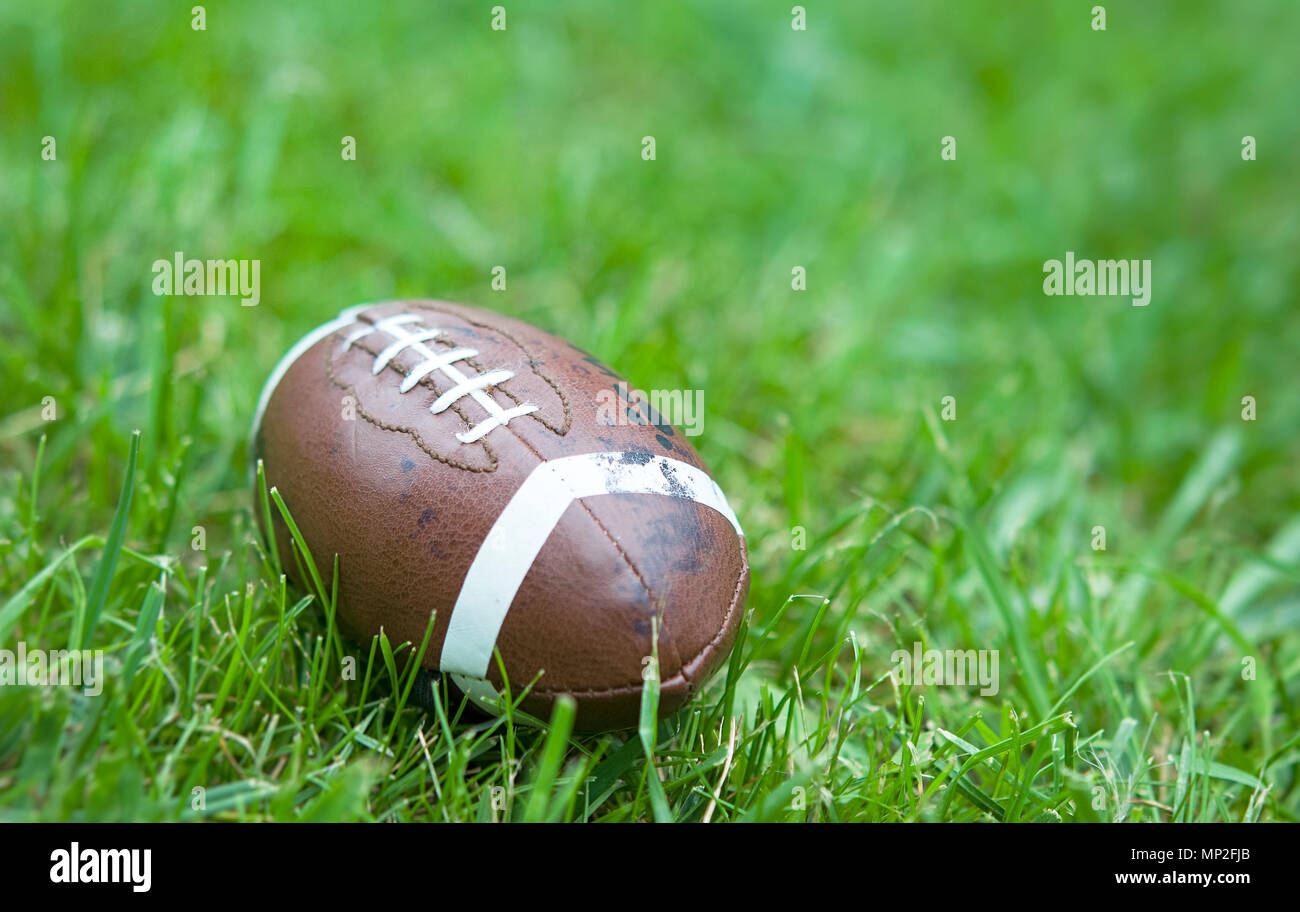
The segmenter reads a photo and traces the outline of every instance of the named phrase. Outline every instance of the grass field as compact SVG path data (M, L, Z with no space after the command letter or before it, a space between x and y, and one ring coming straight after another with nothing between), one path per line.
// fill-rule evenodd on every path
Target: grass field
M198 32L186 4L6 4L0 25L0 649L104 649L104 690L0 686L0 818L8 820L717 820L1295 821L1300 814L1300 302L1298 177L1300 6L1264 1L1109 3L1106 30L1094 31L1088 3L809 3L806 31L791 29L790 3L507 3L507 30L492 30L490 3L212 3ZM454 700L433 716L407 706L412 671L399 645L344 643L316 599L271 572L252 521L245 434L261 383L285 348L347 305L392 296L435 296L494 308L571 339L645 388L704 390L706 424L696 442L745 525L754 575L742 645L702 699L656 728L588 738L519 718L467 720ZM153 294L152 262L174 255L261 260L261 302ZM1065 255L1152 260L1152 301L1043 294L1043 263ZM998 689L899 681L892 654L920 649L998 651ZM359 656L360 680L340 680L336 658ZM491 289L492 267L507 268L507 290Z

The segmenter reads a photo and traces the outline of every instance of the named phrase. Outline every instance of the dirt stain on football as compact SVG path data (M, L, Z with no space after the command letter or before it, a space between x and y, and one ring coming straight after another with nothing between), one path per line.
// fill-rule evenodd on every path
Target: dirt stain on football
M416 464L409 457L403 456L400 465L401 473L406 474L414 470Z
M435 510L426 507L419 514L416 520L417 529L412 531L410 537L414 539L421 537L429 539L428 549L430 554L439 561L445 560L447 556L436 537L427 535L428 530L437 518L437 514Z
M639 447L634 447L623 452L619 461L623 465L647 465L653 458L653 454L647 449Z
M693 491L678 478L676 469L668 463L660 463L660 468L668 485L668 493L674 497L690 499L693 497Z
M641 523L638 553L646 573L660 578L674 573L696 574L710 572L710 565L701 557L711 553L716 543L695 505L663 503Z

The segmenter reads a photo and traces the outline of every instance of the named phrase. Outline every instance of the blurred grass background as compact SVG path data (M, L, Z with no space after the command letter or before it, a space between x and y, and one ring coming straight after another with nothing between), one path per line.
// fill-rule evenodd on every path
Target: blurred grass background
M982 711L1008 724L1008 706L1035 723L1065 691L1075 678L1126 642L1134 645L1068 696L1079 739L1102 751L1134 720L1156 771L1137 776L1119 819L1174 819L1172 760L1188 749L1268 782L1263 790L1209 775L1195 817L1241 819L1257 790L1267 818L1294 819L1300 608L1297 274L1300 8L1263 0L1107 4L1107 31L1092 31L1090 4L1045 2L1012 13L994 2L809 3L807 32L790 29L790 4L719 1L665 4L506 3L508 30L490 30L490 3L360 5L331 0L306 7L235 2L208 6L206 31L192 31L189 3L6 5L0 13L0 576L8 599L76 538L107 533L122 483L130 431L143 430L127 546L150 560L127 560L112 581L108 612L130 633L151 580L169 591L159 632L194 629L193 608L256 584L255 618L275 599L250 534L244 436L262 379L292 341L348 304L392 296L435 296L495 308L573 340L645 388L705 390L705 435L696 441L745 524L755 573L745 676L734 684L755 746L753 778L716 817L786 814L789 765L830 796L803 815L952 819L933 794L885 803L878 782L934 784L944 768L938 743L927 774L901 760L899 732L959 728ZM1003 650L1003 694L988 701L962 689L875 690L851 726L826 715L802 731L853 741L854 771L818 763L819 750L763 745L759 718L847 684L834 660L816 664L852 632L863 649L864 684L887 671L894 643ZM13 817L80 815L97 774L71 758L66 794L25 791L40 762L30 754L29 698L4 693L15 732L0 780ZM1152 259L1153 302L1042 295L1042 263L1069 250L1084 258ZM154 297L150 265L173 254L261 259L262 299ZM53 645L70 627L95 566L92 547L59 571L7 634ZM133 814L166 818L186 782L240 779L201 760L171 781L142 775ZM339 816L423 816L363 771ZM151 698L125 698L160 756L186 756ZM630 765L596 817L652 815ZM669 803L680 820L699 816L697 782L681 780ZM240 814L293 815L301 800L239 804ZM1062 793L1090 782L1053 753ZM594 766L622 742L571 748ZM1265 681L1241 681L1243 654L1266 666ZM465 815L497 773L466 784ZM208 553L189 551L191 526L206 527ZM47 435L36 502L30 496L41 434ZM957 397L957 421L938 420L941 397ZM120 746L123 768L141 765L138 744ZM1259 420L1241 421L1242 396L1258 399ZM1107 527L1107 552L1090 550L1093 525ZM507 267L508 291L489 289L493 266ZM357 161L340 160L341 137L356 137ZM791 290L791 267L808 269L807 291ZM1258 161L1241 160L1244 135L1257 137ZM957 138L957 161L939 159L945 135ZM792 527L807 529L808 551L791 549ZM56 137L58 160L40 160L45 135ZM644 135L656 137L657 161L641 160ZM937 518L889 518L915 504ZM276 794L302 796L305 779L294 777ZM40 418L45 396L58 402L58 421ZM314 606L296 623L323 629Z

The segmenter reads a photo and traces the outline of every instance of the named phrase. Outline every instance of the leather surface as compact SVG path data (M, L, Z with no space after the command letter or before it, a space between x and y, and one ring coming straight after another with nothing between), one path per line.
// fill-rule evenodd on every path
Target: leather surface
M339 554L340 627L363 642L383 629L394 644L421 641L431 611L437 618L424 665L435 669L461 583L487 532L529 473L544 460L599 451L628 451L668 457L705 468L683 434L668 425L598 422L598 395L622 379L589 355L534 327L490 312L446 302L405 300L367 307L357 318L364 323L399 313L415 313L443 334L426 344L436 352L462 346L479 350L464 373L509 369L515 376L485 391L504 409L526 402L539 407L467 445L455 437L488 416L485 408L466 396L437 416L429 405L454 384L436 371L403 395L398 385L423 356L407 348L375 375L375 358L393 339L374 333L343 349L347 328L314 344L288 369L271 395L254 443L269 480L280 491L323 573ZM653 494L604 494L571 503L524 578L496 640L515 692L541 672L524 709L545 718L557 693L570 693L578 702L578 726L586 731L636 724L644 658L651 654L651 619L658 615L662 716L677 710L727 657L738 626L750 577L744 543L723 515L693 501ZM286 572L294 567L288 532L277 519L276 535ZM502 683L495 662L488 679Z

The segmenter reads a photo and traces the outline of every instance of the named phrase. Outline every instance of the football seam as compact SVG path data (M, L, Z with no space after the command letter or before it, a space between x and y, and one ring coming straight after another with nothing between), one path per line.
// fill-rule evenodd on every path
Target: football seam
M581 498L574 502L579 505L611 544L640 584L650 604L654 604L654 594L641 571L624 548L619 543L586 503ZM516 429L507 424L501 426L505 431L513 435L518 442L522 446L537 459L539 465L544 465L549 461ZM471 324L492 332L498 332L511 339L532 362L532 354L504 331L475 321L462 314L450 311ZM567 397L561 396L561 400L565 407L566 415L566 423L570 418ZM545 375L536 374L546 380Z
M569 401L559 385L541 370L541 365L539 360L528 347L508 331L476 320L453 306L440 305L437 309L417 304L412 307L433 314L443 311L459 317L472 326L501 335L512 342L526 357L530 370L554 391L561 404L565 419L562 427L557 429L552 424L541 417L538 411L522 417L531 417L560 436L566 436L572 425L572 413ZM518 404L520 400L502 386L498 388Z
M370 424L386 431L407 434L424 453L437 461L454 468L480 473L496 471L499 463L490 444L484 439L477 442L482 444L489 461L489 466L476 466L439 453L428 444L414 427L390 424L369 413L361 404L361 397L354 384L348 384L336 375L334 368L334 353L326 349L326 375L334 385L352 394L356 400L357 413ZM414 304L410 309L434 316L441 311L448 312L474 326L502 336L516 346L525 358L532 373L548 385L556 394L564 415L564 425L557 426L537 411L521 417L530 417L557 436L566 436L572 425L572 410L567 397L556 383L542 371L540 363L532 351L507 331L476 321L450 307L436 309ZM460 404L453 404L451 408L465 424L466 430L474 425ZM359 349L372 357L378 357L379 353L358 339L349 347ZM439 392L431 377L423 377L415 385L425 387L435 394ZM503 385L493 386L516 404L522 404L522 400ZM386 365L405 377L410 370L395 360ZM479 374L484 373L481 359L465 359ZM435 344L455 347L445 337L434 340ZM338 338L343 334L339 331L330 338Z
M433 450L414 427L390 424L371 414L363 407L360 394L354 385L342 380L334 370L332 350L327 346L325 354L325 369L327 378L334 386L347 392L353 396L357 413L368 423L385 431L404 434L411 438L418 448L431 458L452 468L478 473L489 473L497 470L499 463L494 450L485 438L478 441L488 459L488 466L478 466L456 460ZM458 415L468 428L474 425L459 404L454 404L449 408ZM358 344L352 346L376 357L374 352Z
M464 406L457 402L448 406L465 424L465 430L472 428L474 423L466 413ZM380 353L369 347L363 341L359 340L350 344L349 349L357 349L377 359ZM441 394L430 375L418 380L416 386L425 387L436 396ZM394 359L385 367L392 369L404 378L409 374L410 369ZM463 359L474 367L477 372L484 373L481 362L476 359ZM434 345L444 345L450 348L457 347L441 339L432 340ZM490 450L490 445L486 443L486 437L477 443L481 443ZM331 354L327 363L332 367L334 358ZM519 400L515 397L510 397L518 404ZM351 389L356 392L354 384ZM494 387L498 389L504 391L501 387Z
M666 685L671 685L680 679L686 684L689 696L698 688L686 670L719 644L725 638L731 619L739 604L741 594L748 570L748 561L743 552L744 547L742 542L742 563L733 592L733 596L718 632L712 639L687 661L682 664L681 670L669 678L660 682L661 689ZM528 693L541 696L555 696L567 694L576 697L594 697L606 695L620 695L641 691L644 686L642 682L605 688L585 690L532 688Z
M654 597L649 585L641 572L629 555L595 514L590 507L583 499L579 498L573 502L580 505L591 520L610 542L639 582L647 596L647 600L653 605ZM549 462L535 449L533 445L516 431L507 425L503 425L504 429L515 436L516 440L536 458L540 465Z

